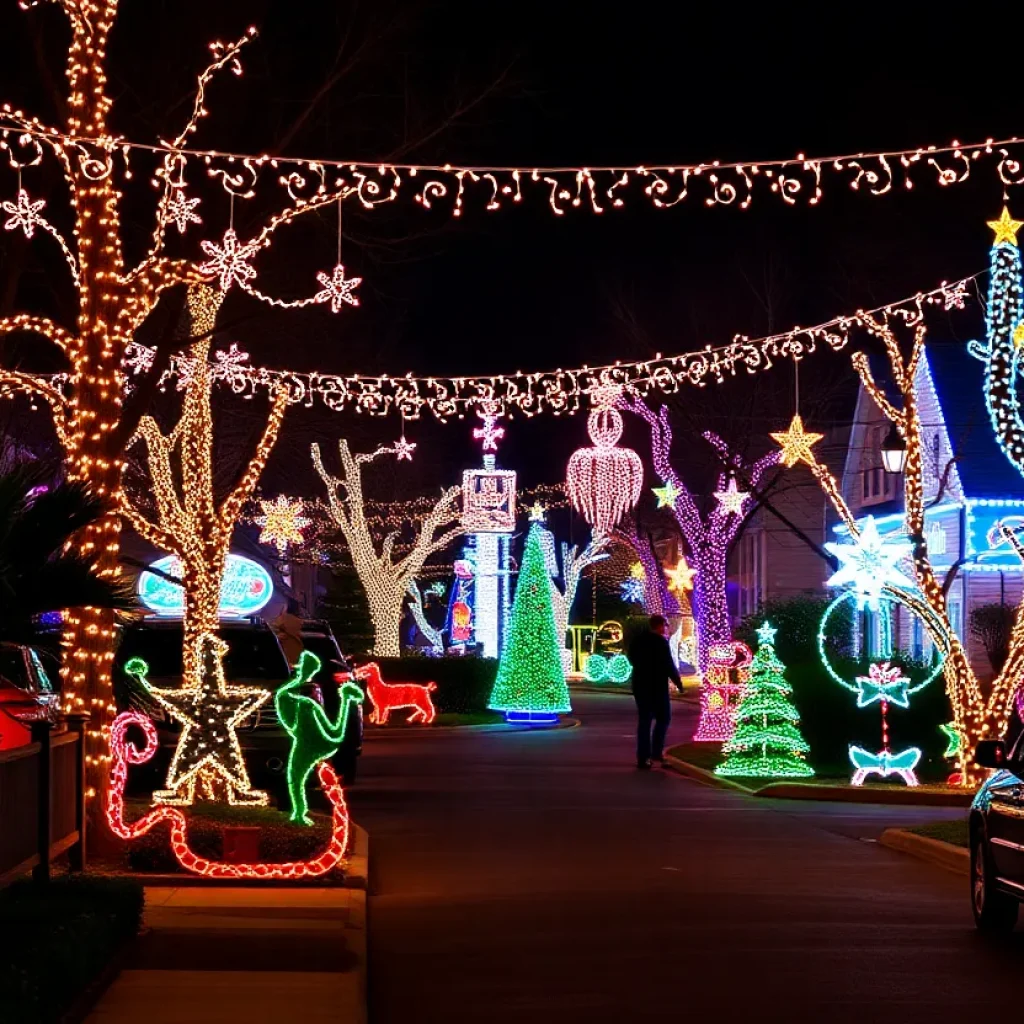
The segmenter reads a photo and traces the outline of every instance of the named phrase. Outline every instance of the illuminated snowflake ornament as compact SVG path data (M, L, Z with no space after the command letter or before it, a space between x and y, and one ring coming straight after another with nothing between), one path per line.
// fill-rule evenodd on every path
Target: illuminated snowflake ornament
M644 581L631 576L623 580L620 586L620 595L623 601L634 604L643 604L645 597L645 590Z
M400 460L412 461L414 451L417 446L416 442L408 442L403 435L396 442L393 449L397 459Z
M268 544L273 543L277 548L279 554L284 555L290 543L301 544L303 540L302 530L311 524L311 520L302 514L304 506L302 499L290 500L286 495L280 495L272 501L260 499L262 514L255 517L254 522L261 527L259 542Z
M356 307L360 304L358 296L354 295L354 290L363 282L361 277L346 278L344 266L339 263L329 277L325 272L318 272L317 279L323 288L314 297L314 301L318 303L325 303L330 302L333 314L339 312L344 304Z
M593 395L596 407L588 417L588 433L595 447L578 449L570 459L567 470L566 489L572 505L591 525L595 534L609 534L625 513L634 507L639 499L643 481L643 466L637 453L629 449L616 447L623 431L623 418L614 405L617 395L610 389Z
M911 554L912 544L908 541L887 541L880 536L873 517L868 516L859 538L845 544L828 542L823 547L841 561L841 568L826 582L829 587L852 586L856 594L858 608L867 607L874 611L879 611L879 600L886 585L908 589L916 586L896 565Z
M182 235L186 231L189 223L202 224L202 218L194 212L200 202L200 198L190 198L186 196L182 187L175 186L166 207L167 220L174 222L178 230Z
M45 219L40 216L40 212L45 206L45 200L31 201L27 192L23 189L19 189L16 202L5 201L1 204L3 211L11 215L4 225L5 229L9 231L21 229L27 238L32 239L36 225L46 225Z
M481 413L477 410L483 421L483 427L473 429L473 438L482 441L482 452L496 452L498 448L498 443L505 436L505 429L497 425L498 415L491 413Z
M256 272L249 262L256 254L261 246L256 242L240 243L233 228L226 230L221 246L207 240L201 242L202 249L211 258L198 267L202 273L219 278L219 284L221 292L227 292L233 284L237 284L244 289L250 280L256 277Z

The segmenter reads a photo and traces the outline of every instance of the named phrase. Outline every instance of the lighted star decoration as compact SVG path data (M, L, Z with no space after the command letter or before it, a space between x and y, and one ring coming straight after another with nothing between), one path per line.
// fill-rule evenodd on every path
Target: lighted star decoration
M840 560L841 568L826 582L829 587L852 586L856 594L858 608L867 607L874 611L879 611L879 601L884 587L888 585L903 588L912 588L916 585L897 567L897 563L910 555L913 545L907 540L884 541L879 534L873 517L868 516L858 539L842 544L829 542L824 545L825 549Z
M947 746L943 754L944 759L951 759L955 757L959 754L961 746L961 739L960 734L956 728L955 723L951 722L938 725L938 727L945 737L947 741Z
M529 522L544 523L547 509L539 501L535 501L529 510Z
M995 234L993 245L997 245L1004 242L1015 245L1017 232L1024 222L1015 220L1010 215L1008 209L1005 205L998 220L986 222Z
M200 271L205 274L219 277L220 290L226 293L234 283L244 288L250 280L256 277L256 271L249 263L261 247L258 242L240 243L233 228L227 228L221 246L207 240L201 241L201 248L211 258L199 266Z
M194 211L200 202L200 198L188 198L181 187L175 187L167 204L166 212L168 219L174 222L178 230L182 235L186 231L189 223L202 224L202 218Z
M1015 347L1020 348L1024 343L1024 321L1015 328L1012 336Z
M645 590L643 580L632 577L627 577L620 585L620 595L623 601L634 604L642 604L645 597Z
M756 629L756 633L760 644L769 645L773 645L778 630L766 620L761 626Z
M398 460L403 460L412 461L414 451L418 443L407 441L403 435L396 442L394 446L394 452Z
M738 490L735 478L730 478L727 488L723 491L716 491L715 496L720 503L717 511L723 515L742 514L744 505L750 496L749 492L743 492Z
M635 561L630 567L630 576L635 579L643 581L646 577L646 571L643 565L640 561Z
M229 802L267 803L267 794L252 790L235 729L271 696L271 691L257 687L229 685L225 679L222 660L228 644L210 633L200 635L198 643L203 661L201 680L197 686L184 689L166 689L149 686L144 676L135 672L153 697L183 727L167 777L166 790L153 792L156 803L172 804L193 803L197 778L209 779L213 775L219 776L228 786Z
M36 225L45 225L45 219L38 214L45 207L45 200L31 201L27 192L23 189L19 189L16 202L5 201L1 204L3 211L11 215L4 225L6 230L11 231L19 229L23 230L26 237L32 239Z
M801 462L805 462L812 466L815 462L815 456L811 450L812 446L824 438L823 434L805 431L800 414L795 414L787 431L774 432L769 435L782 447L781 460L785 467L790 468Z
M693 589L693 582L698 570L689 567L683 555L677 565L673 568L666 571L666 575L670 589L679 593Z
M908 690L911 683L898 666L892 666L888 661L883 663L869 665L869 676L859 676L855 678L858 685L857 700L857 707L865 707L875 702L892 703L904 708L909 707L910 700Z
M262 528L258 542L268 544L274 543L281 555L285 553L289 544L301 544L304 538L301 530L310 525L311 520L302 514L304 507L302 499L291 500L286 495L279 495L273 500L260 499L262 514L255 517L254 522Z
M661 488L651 488L657 499L657 507L660 508L666 507L674 509L676 500L682 492L673 481L669 480Z
M482 452L496 452L498 448L498 442L505 436L505 429L497 425L497 415L488 413L483 415L483 426L473 430L473 438L482 441Z
M325 272L317 272L317 280L323 289L315 294L314 301L318 303L330 302L332 312L337 314L345 304L356 307L361 303L353 291L363 282L361 277L345 278L345 267L338 263L329 277Z

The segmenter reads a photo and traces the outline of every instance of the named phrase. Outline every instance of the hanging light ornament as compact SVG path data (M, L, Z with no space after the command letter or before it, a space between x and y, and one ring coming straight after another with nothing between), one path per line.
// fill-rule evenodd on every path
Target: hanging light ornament
M613 387L594 390L591 395L594 406L588 418L588 433L595 447L578 449L570 459L567 472L567 491L573 506L591 525L595 534L609 534L625 513L634 507L639 499L643 480L643 467L639 457L633 450L616 447L623 430L623 418L615 406L619 391Z

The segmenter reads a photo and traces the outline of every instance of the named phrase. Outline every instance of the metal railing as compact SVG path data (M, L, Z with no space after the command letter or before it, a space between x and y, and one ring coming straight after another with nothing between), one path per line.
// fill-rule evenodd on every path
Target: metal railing
M31 723L32 743L0 753L0 885L30 871L37 882L48 882L52 861L66 852L73 871L84 868L85 810L84 730L87 715L69 715L65 727L55 727L48 719Z

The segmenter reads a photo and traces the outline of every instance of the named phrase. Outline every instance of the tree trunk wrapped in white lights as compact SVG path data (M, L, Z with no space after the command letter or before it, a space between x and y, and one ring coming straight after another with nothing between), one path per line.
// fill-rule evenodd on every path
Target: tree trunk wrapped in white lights
M464 532L459 520L458 499L462 490L456 486L443 491L437 504L419 521L415 539L410 549L400 559L395 557L396 532L389 533L384 539L378 554L365 513L362 480L362 466L385 454L399 454L397 446L381 447L369 454L352 454L346 439L339 439L338 446L343 476L339 478L329 474L323 464L318 443L312 446L313 464L327 487L329 512L344 537L367 598L374 630L373 655L380 657L400 657L400 626L404 601L411 581L415 579L430 555L445 548L453 539Z

